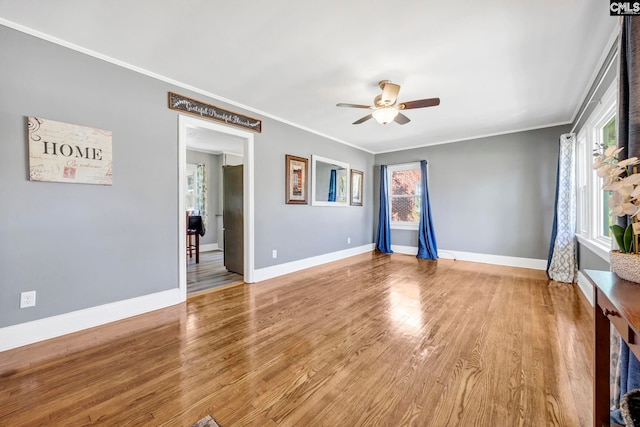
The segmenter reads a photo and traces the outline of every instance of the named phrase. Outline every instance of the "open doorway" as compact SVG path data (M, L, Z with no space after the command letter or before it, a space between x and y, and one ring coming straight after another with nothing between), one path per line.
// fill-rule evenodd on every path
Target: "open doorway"
M189 292L201 290L242 277L245 282L249 283L253 282L253 222L253 133L188 116L179 115L179 225L179 254L180 288L184 296ZM236 189L240 194L239 206L241 221L234 224L241 226L240 232L230 235L224 229L223 168L232 166L237 169L236 165L240 165L239 187L236 181ZM197 264L194 258L187 255L187 224L189 217L184 214L188 211L193 212L202 217L205 233L199 237L200 256ZM198 172L208 177L205 202L193 202L197 197L188 193L186 182L189 175L197 176ZM240 270L236 267L234 272L227 272L224 264L225 233L230 236L225 244L233 243L232 249L235 250L236 265L240 265ZM199 165L204 171L196 172ZM229 212L227 222L231 224ZM193 206L187 206L190 199ZM198 280L203 282L194 284Z

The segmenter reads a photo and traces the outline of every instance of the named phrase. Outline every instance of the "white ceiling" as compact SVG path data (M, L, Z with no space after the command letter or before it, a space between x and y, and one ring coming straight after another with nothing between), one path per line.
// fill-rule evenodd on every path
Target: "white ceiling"
M609 16L608 3L598 0L541 0L533 1L493 0L449 2L428 0L392 1L371 0L267 1L171 0L0 0L0 23L28 31L33 30L199 89L218 98L375 153L571 122L615 34L618 19ZM335 107L338 102L371 104L382 78L402 85L399 101L441 97L441 106L407 111L411 123L381 125L372 120L360 125L350 124L369 111Z
M231 154L242 157L244 152L244 139L233 135L227 134L204 128L187 127L186 140L186 145L188 149L215 154Z

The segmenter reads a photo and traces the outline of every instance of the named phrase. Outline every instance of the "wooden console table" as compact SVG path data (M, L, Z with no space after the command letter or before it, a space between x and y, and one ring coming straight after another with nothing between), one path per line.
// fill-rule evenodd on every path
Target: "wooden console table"
M594 287L595 302L594 307L595 337L594 347L595 351L594 360L594 399L593 403L594 427L609 426L609 401L610 387L609 383L610 351L610 324L612 323L636 356L640 359L640 284L627 281L610 272L591 270L584 270L585 274Z

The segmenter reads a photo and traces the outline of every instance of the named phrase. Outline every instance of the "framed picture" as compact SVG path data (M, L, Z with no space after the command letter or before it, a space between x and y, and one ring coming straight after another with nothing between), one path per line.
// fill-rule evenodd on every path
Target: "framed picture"
M112 185L112 131L105 130L55 121L38 117L28 116L29 181L55 182L81 184Z
M285 154L286 172L286 204L308 204L308 187L307 183L308 179L308 159Z
M363 206L363 172L357 170L351 169L350 174L351 188L350 197L350 204L354 206Z

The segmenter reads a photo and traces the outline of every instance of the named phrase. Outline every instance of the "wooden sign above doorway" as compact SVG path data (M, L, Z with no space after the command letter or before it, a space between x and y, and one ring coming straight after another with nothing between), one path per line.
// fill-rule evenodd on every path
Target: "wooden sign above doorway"
M242 115L222 109L212 105L199 101L171 92L169 92L169 108L175 110L181 111L189 114L217 121L230 125L250 130L254 132L261 133L261 120Z

